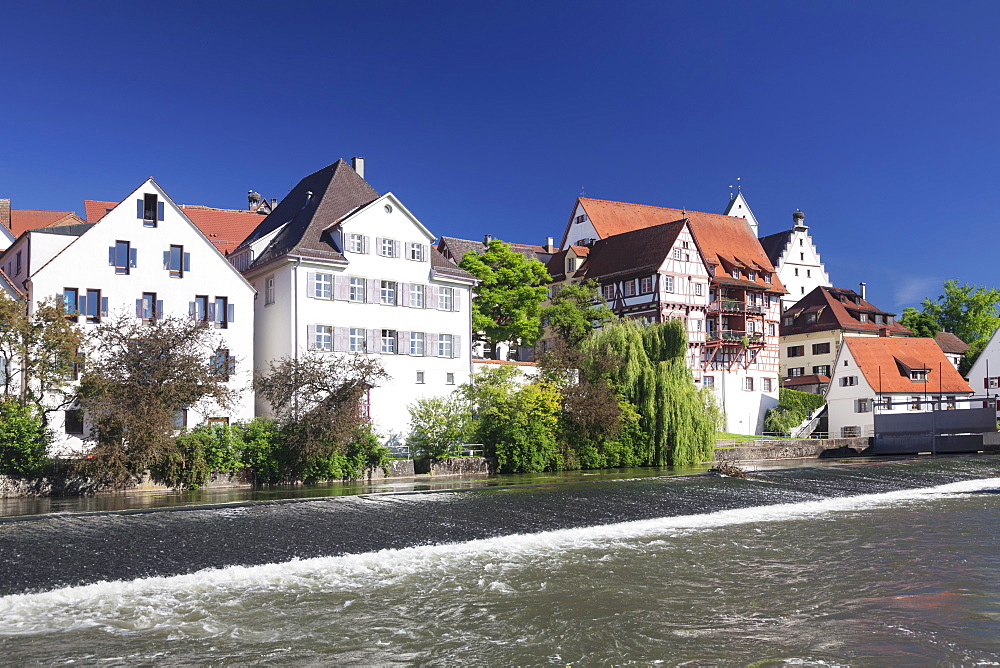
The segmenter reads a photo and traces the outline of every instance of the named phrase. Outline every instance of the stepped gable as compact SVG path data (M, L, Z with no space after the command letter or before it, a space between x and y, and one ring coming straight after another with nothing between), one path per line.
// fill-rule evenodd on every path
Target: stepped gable
M950 332L940 332L933 338L944 353L962 355L969 349L969 345L967 344L954 334Z
M888 335L897 337L913 335L911 331L893 320L892 324L888 324L895 314L878 309L853 290L819 286L813 290L784 312L781 334L785 335L841 329L876 334L884 329ZM867 314L869 322L862 322L859 318L860 314ZM784 318L793 318L793 324L784 325ZM815 315L814 322L808 322L810 313ZM883 322L877 322L875 316L880 316Z
M774 268L745 219L726 215L612 201L578 198L592 225L602 240L615 235L686 219L707 266L715 271L713 282L738 287L752 287L779 294L788 293L777 276ZM756 271L755 281L727 277L733 268ZM767 283L761 273L770 274L771 282ZM564 234L564 240L573 222L571 218Z
M347 261L341 251L324 239L324 232L349 214L379 198L379 194L342 158L334 163L303 178L284 199L279 202L272 213L266 216L240 246L246 245L284 226L267 247L250 266L258 266L288 254L298 254L337 261Z
M946 357L933 338L925 337L846 337L844 341L871 388L878 393L908 393L917 394L932 393L971 394L972 389ZM916 382L910 379L909 369L928 369L927 382Z
M260 223L265 218L261 214L247 211L216 208L198 205L177 205L213 244L221 252L225 255L235 249ZM85 212L88 222L96 222L120 203L91 200L84 200Z
M759 241L765 253L772 264L776 266L784 253L791 238L793 230L786 230L784 231L761 237Z
M586 265L587 275L593 277L610 277L647 271L656 272L662 265L681 231L687 222L687 218L607 237L596 242L590 252Z

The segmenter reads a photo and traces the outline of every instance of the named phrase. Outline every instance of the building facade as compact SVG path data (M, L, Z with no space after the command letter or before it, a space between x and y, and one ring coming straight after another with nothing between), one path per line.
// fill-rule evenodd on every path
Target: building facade
M820 255L805 223L805 214L799 211L792 214L793 224L792 229L760 238L760 242L777 273L780 280L788 292L782 298L782 309L789 308L804 296L821 286L830 287L832 283L821 260Z

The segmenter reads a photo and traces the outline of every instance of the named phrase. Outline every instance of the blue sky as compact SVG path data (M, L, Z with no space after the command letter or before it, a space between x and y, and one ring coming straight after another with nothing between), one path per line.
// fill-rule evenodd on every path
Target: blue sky
M792 211L802 209L835 285L851 288L866 280L872 302L896 312L938 292L945 278L996 286L997 125L1000 3L852 2L570 2L443 3L383 2L85 2L39 3L6 1L1 6L4 39L0 59L0 194L18 208L82 210L83 199L119 200L152 174L178 202L243 209L248 188L280 199L301 177L342 157L365 156L367 178L379 192L393 191L437 235L543 243L545 235L559 237L581 188L588 196L721 213L738 176L764 235L790 227Z

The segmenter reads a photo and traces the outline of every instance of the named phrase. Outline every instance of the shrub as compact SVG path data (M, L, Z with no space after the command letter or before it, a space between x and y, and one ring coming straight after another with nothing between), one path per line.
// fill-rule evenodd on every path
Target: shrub
M557 443L557 436L559 425L560 397L558 391L550 383L531 383L504 400L498 401L487 409L482 422L483 443L487 453L495 459L499 471L507 473L537 472L562 468L563 463Z
M765 415L764 429L768 432L790 435L791 431L800 424L814 411L825 404L825 399L820 395L783 388L779 390L779 402L776 407L768 410Z
M33 408L14 401L5 400L0 402L0 474L24 476L40 473L50 462L46 453L51 440L51 434L46 428L39 413Z
M463 444L469 442L473 430L472 414L468 403L457 396L453 395L446 397L433 397L419 399L408 407L411 417L411 432L407 441L415 455L429 457L435 461L460 455L459 447Z

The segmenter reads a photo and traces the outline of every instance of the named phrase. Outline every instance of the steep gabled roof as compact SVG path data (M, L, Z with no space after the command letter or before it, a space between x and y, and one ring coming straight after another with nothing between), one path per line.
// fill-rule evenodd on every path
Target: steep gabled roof
M967 344L954 334L950 332L939 332L934 338L940 348L946 353L951 354L962 355L969 349L969 345Z
M772 264L776 266L790 240L792 234L792 230L786 230L784 231L761 237L759 241L765 253Z
M895 321L890 325L888 321L894 314L877 308L852 290L822 286L813 290L784 312L780 332L782 336L788 335L841 329L845 330L878 333L880 329L886 329L891 336L910 336L912 332ZM862 322L854 314L867 314L870 322ZM785 326L784 319L789 317L793 318L793 324ZM815 322L807 322L809 314L815 314ZM875 322L875 316L881 316L882 323Z
M875 392L916 394L933 393L970 394L972 389L946 357L934 339L926 337L845 337L844 342L868 383ZM929 369L926 382L912 381L906 367L913 369Z
M487 246L485 242L442 236L438 243L438 249L443 252L447 249L455 263L459 263L467 252L483 253ZM505 241L511 250L529 259L536 259L546 264L552 254L546 251L543 246L510 242Z
M591 250L587 265L587 277L592 278L606 277L643 272L654 272L663 264L678 236L687 224L687 220L683 219L612 236L597 241Z
M216 208L198 205L178 205L191 220L223 254L227 254L237 247L265 218L262 214L254 212ZM118 202L84 200L87 222L96 222L118 205Z
M573 245L566 249L557 252L551 255L546 263L547 270L553 283L564 280L567 278L586 277L589 257L591 251L591 247ZM572 276L567 276L566 271L566 257L571 250L579 258L583 258L583 263L573 272Z
M285 255L304 255L337 261L346 261L340 249L334 247L325 231L352 212L381 197L343 158L334 163L303 178L275 208L273 212L264 218L239 246L244 247L280 227L284 226L249 267L262 265Z
M86 222L73 211L59 211L16 209L11 209L11 231L15 237L19 237L24 231L55 226L72 225Z

